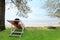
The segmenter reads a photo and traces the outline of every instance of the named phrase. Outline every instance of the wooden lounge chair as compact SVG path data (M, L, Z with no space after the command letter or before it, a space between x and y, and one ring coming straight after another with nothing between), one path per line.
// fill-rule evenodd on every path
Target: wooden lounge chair
M24 26L22 22L20 20L17 19L13 20L6 20L14 26L14 28L11 28L11 32L9 36L20 36L21 38L21 34L22 35L24 30Z

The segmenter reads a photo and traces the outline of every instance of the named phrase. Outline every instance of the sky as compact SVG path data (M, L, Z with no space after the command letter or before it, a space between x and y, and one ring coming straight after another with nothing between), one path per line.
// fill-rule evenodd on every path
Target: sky
M51 24L56 24L54 23L58 24L59 20L58 18L53 18L47 15L48 14L46 10L46 9L41 8L44 6L46 0L40 0L36 1L38 0L33 0L29 2L28 3L29 7L31 8L32 12L28 13L28 18L26 18L20 17L16 15L17 11L17 8L16 7L12 8L11 6L13 5L10 3L9 4L10 0L6 0L6 6L4 7L6 7L5 11L6 9L5 14L5 25L10 25L10 23L6 21L9 20L14 20L16 18L20 18L24 25L27 26L38 26ZM10 6L11 8L8 10L8 9Z

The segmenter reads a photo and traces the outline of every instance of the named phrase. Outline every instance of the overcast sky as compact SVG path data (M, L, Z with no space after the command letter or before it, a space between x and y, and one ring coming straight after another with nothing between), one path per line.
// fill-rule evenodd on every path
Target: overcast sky
M6 12L5 16L5 20L11 20L15 19L16 18L20 18L25 25L26 26L32 26L37 25L38 26L42 24L46 24L51 23L49 24L59 22L59 19L57 18L52 18L46 15L48 14L46 10L41 7L46 3L44 2L47 0L40 0L36 1L38 0L33 0L29 2L28 3L28 4L30 7L32 11L32 12L28 14L28 18L26 18L20 17L16 15L17 11L17 8L16 7L12 8L9 10L7 9L9 8L11 4L8 2L12 2L10 0L6 0L6 9L5 14ZM6 21L6 25L10 24Z

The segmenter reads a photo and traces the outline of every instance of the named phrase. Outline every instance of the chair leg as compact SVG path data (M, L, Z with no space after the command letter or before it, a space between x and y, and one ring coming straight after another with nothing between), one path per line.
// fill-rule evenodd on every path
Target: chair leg
M24 29L21 29L21 32L20 29L15 29L13 30L12 30L9 36L11 37L12 36L17 36L21 37L24 31Z

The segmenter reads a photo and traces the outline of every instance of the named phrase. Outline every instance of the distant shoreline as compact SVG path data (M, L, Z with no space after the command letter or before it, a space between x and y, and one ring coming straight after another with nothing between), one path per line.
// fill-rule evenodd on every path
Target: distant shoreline
M60 24L41 24L39 25L25 25L25 27L40 27L51 26L60 26ZM13 26L14 25L4 25L9 28Z

